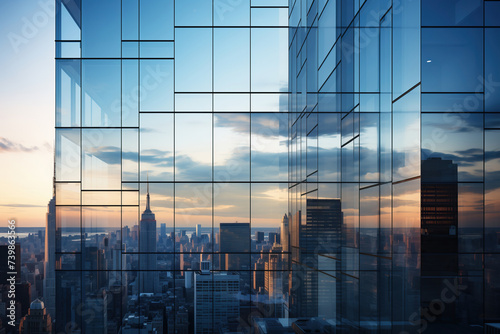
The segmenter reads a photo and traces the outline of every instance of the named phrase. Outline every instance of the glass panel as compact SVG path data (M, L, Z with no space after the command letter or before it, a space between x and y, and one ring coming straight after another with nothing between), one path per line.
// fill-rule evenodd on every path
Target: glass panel
M72 1L68 1L56 0L56 40L80 40L81 36L81 19L80 14L81 5L80 0Z
M173 60L140 60L140 111L172 111L174 106L173 96L174 86L174 67Z
M360 116L360 182L379 182L379 114L361 113Z
M139 62L136 60L122 60L122 84L121 88L122 106L122 126L126 127L127 126L134 127L138 126L139 112L139 88L138 84L139 70Z
M106 249L111 249L121 244L121 207L103 207L82 207L82 233L84 237L82 241L82 269L102 271L103 279L105 279L106 262L104 257ZM102 283L107 284L107 281Z
M458 184L458 236L459 240L458 249L459 253L481 253L483 250L483 207L483 184Z
M56 252L81 252L81 236L80 213L80 207L56 207Z
M56 191L56 205L80 205L80 183L55 183Z
M120 57L121 53L121 0L111 0L103 2L98 0L84 0L82 6L82 57L99 58Z
M139 0L122 0L122 40L139 40Z
M397 181L417 176L420 174L420 91L419 86L393 104L393 180Z
M122 205L121 191L82 191L82 205Z
M252 27L263 26L267 27L274 26L279 27L277 26L288 27L288 8L251 8L251 23Z
M449 166L453 166L454 171L458 168L458 179L455 173L455 182L460 181L482 181L483 177L483 116L478 114L458 113L454 114L448 113L438 113L434 114L422 114L422 161L428 161L433 160L436 164L438 160L443 163L448 162Z
M394 239L393 252L403 254L418 254L420 247L420 228L421 224L420 217L420 179L399 183L393 185L393 241Z
M222 223L250 223L250 185L246 183L230 184L232 183L216 183L214 186L214 228L218 229ZM247 242L250 238L250 235L247 235ZM249 247L247 251L250 251ZM231 251L227 249L226 251Z
M214 112L234 112L241 111L248 112L250 107L250 94L214 94Z
M379 229L379 187L376 186L360 190L360 252L376 255L378 254L378 247L379 243L378 239Z
M446 0L442 1L422 0L422 26L479 26L483 25L483 0L471 0L464 2L460 0Z
M498 17L500 17L500 3L493 1L486 1L484 5L485 7L485 25L488 26L499 26Z
M212 112L212 94L184 94L177 93L175 96L175 112Z
M96 190L100 189L121 190L121 132L117 129L92 129L92 130L82 130L82 189Z
M175 194L176 198L175 205L175 232L182 236L185 235L187 230L193 231L198 224L206 231L209 231L210 235L210 240L215 240L214 232L212 222L213 211L212 206L212 184L208 183L175 183ZM205 252L212 252L213 250L212 246L209 246L209 248L205 248Z
M232 1L230 0L214 0L214 26L249 26L250 20L250 7L249 0Z
M138 252L138 234L139 228L138 224L139 220L139 207L127 207L121 206L122 213L121 222L122 227L121 230L121 235L123 242L123 251L132 253L134 252ZM130 257L127 257L124 253L122 261L124 268L132 269L132 263L130 263ZM139 199L137 196L137 200Z
M176 74L175 77L175 88L177 92L210 92L212 89L212 29L206 28L176 28L175 67Z
M56 58L80 58L81 51L80 42L56 42Z
M83 126L96 127L121 126L121 65L120 60L84 60L82 70L83 118L82 120Z
M272 114L251 114L251 172L252 180L257 181L286 181L287 177L288 165L287 160L288 156L288 152L286 144L287 132L287 114L283 113L276 113Z
M498 62L500 55L500 45L496 41L500 40L500 29L485 29L485 79L484 85L485 97L485 111L492 112L500 112L500 95L498 93L500 78L500 66Z
M56 129L56 148L55 152L56 176L56 181L80 181L80 165L81 161L80 148L80 129Z
M422 112L461 112L465 111L470 112L483 111L483 100L484 96L482 93L470 94L424 94L422 96Z
M284 215L288 210L288 203L287 184L283 183L253 183L251 186L251 225L253 229L259 228L276 229L280 228L282 219Z
M174 58L174 42L140 42L140 58Z
M212 2L204 0L183 0L181 1L177 1L175 5L175 22L176 26L212 26Z
M328 2L326 6L318 20L318 61L320 65L330 51L337 38L340 31L337 33L337 19L339 16L336 11L336 2Z
M500 131L486 131L485 134L485 251L492 252L500 252L500 184L498 175L500 174Z
M250 177L250 115L248 114L215 114L214 127L214 177L215 181L247 181Z
M138 58L139 56L139 42L122 42L122 58Z
M194 118L192 114L177 114L175 118L175 176L177 181L208 181L212 180L212 127L213 123L212 114L197 114Z
M121 155L122 171L122 181L138 181L139 177L139 138L137 129L122 129L122 151Z
M145 181L149 180L152 181L172 181L174 171L173 167L174 129L173 114L141 114L140 145L140 180Z
M490 114L485 114L485 128L498 129L500 129L500 113L494 113Z
M422 30L422 90L425 92L479 92L483 91L482 83L480 79L483 69L483 50L482 38L483 30L471 28L426 28Z
M420 82L420 1L411 1L402 3L398 7L398 11L393 11L393 85L394 89L393 94L393 99L395 99L415 85Z
M288 111L288 94L251 94L251 112L269 112Z
M318 116L318 166L319 180L323 182L334 181L340 181L340 141L341 137L340 132L340 114L334 113L320 113Z
M249 91L250 85L250 29L234 29L224 28L224 29L214 29L214 90L218 92L245 92Z
M288 30L277 28L254 28L251 32L251 89L255 92L279 92L288 90L288 57L286 44L288 39L287 36Z
M140 40L173 40L174 34L174 0L149 0L147 1L140 1Z
M70 127L71 126L76 127L80 126L81 94L80 60L58 60L56 63L56 126Z

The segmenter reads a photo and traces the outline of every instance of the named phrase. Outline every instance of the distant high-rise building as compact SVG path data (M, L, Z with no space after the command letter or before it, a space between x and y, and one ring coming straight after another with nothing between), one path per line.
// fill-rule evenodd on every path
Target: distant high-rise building
M268 256L268 260L265 265L265 290L268 296L272 314L272 317L283 318L283 279L285 269L282 254L282 246L275 244L272 248Z
M268 236L269 238L269 243L273 244L276 243L280 244L280 237L279 233L275 232L269 232Z
M285 214L282 219L281 225L280 228L280 241L284 252L288 252L289 250L289 220L287 214Z
M238 298L240 278L238 274L212 273L209 268L210 263L204 260L201 264L201 273L195 275L194 290L194 297L195 309L194 313L195 321L195 333L218 333L219 328L231 328L236 329L238 325L238 319L240 315L240 303Z
M155 214L151 211L150 204L149 184L148 183L146 199L146 207L142 215L140 223L139 250L140 253L139 262L140 273L139 282L140 287L138 292L143 293L155 293L160 292L159 287L159 275L157 271L157 257L156 250L157 252L156 239L156 223Z
M249 251L250 251L250 223L220 223L220 244L219 248L220 256L220 270L240 270L249 269L250 261Z
M421 171L421 279L421 307L428 307L436 296L447 287L446 279L459 276L459 268L458 197L458 165L449 160L444 160L438 157L422 160ZM446 307L429 326L433 327L437 323L453 323L456 318L456 307Z
M200 238L202 233L201 230L201 224L197 224L196 227L196 237Z
M55 195L50 201L48 205L48 212L46 217L45 238L44 283L43 294L44 304L49 314L55 317L55 266L56 224Z
M166 223L161 223L160 232L160 237L165 238L166 236Z
M264 232L260 231L258 231L254 234L256 234L256 242L259 243L263 243L264 241Z
M29 306L28 314L26 315L20 320L19 331L20 334L52 334L52 320L50 315L44 305L44 302L36 298Z
M291 311L291 317L303 316L314 317L319 316L319 299L322 294L318 273L320 263L324 266L331 262L335 264L335 260L332 259L340 249L341 245L343 214L341 210L341 203L339 199L306 199L307 217L306 224L301 224L300 218L302 213L298 211L294 217L292 234L296 239L292 241L292 281L290 285Z

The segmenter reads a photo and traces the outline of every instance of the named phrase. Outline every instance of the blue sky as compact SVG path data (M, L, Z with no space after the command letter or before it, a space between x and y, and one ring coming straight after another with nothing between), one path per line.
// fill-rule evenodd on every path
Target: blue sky
M30 1L2 0L0 6L0 91L1 120L0 125L0 170L2 190L0 194L0 215L4 221L15 218L19 226L44 226L46 206L52 194L53 145L54 119L54 23L53 0Z

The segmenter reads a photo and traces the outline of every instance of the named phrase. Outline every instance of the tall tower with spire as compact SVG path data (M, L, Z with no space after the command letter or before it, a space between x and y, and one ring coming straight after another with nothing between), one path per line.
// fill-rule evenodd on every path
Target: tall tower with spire
M55 162L55 155L54 158L54 165L53 188L53 196L48 205L48 211L46 216L45 237L45 247L44 270L43 295L47 311L53 318L55 316L56 298L55 293L56 295L55 287L56 283L55 272L55 267L56 223L56 219L55 174L56 167Z
M140 269L139 286L139 293L156 293L160 292L159 285L159 276L157 270L156 223L155 215L151 210L149 188L149 181L147 187L146 204L146 208L142 214L140 224L139 249L140 253L139 264Z

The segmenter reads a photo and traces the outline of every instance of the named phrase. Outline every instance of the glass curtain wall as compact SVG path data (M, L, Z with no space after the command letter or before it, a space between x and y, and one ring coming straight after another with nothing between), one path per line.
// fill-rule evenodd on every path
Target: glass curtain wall
M128 333L154 329L158 332L189 333L249 332L255 325L254 318L283 318L288 278L288 249L282 245L289 239L280 237L288 210L287 182L288 36L288 1L230 0L57 0L56 69L56 100L57 310L55 315L57 332L72 330L84 333Z
M485 322L499 322L498 285L493 277L498 273L498 180L499 104L497 91L500 78L498 60L499 19L500 3L496 1L368 0L319 1L291 0L289 8L289 88L289 206L291 225L291 288L288 308L292 317L304 316L325 319L343 333L415 333L427 330L431 332L481 333ZM334 213L336 218L322 219Z

